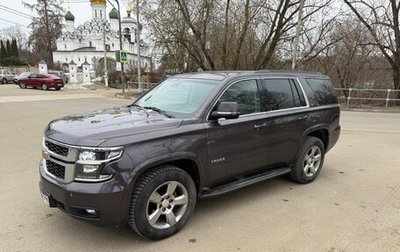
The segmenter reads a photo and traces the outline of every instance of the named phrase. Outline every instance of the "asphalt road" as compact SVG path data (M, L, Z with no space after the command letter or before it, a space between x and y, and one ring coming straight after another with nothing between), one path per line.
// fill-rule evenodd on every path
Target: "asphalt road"
M43 129L50 120L66 115L125 104L131 101L111 98L108 91L78 91L68 90L60 91L22 90L13 85L0 85L0 251L283 251L400 251L400 114L384 113L343 112L341 122L343 131L339 142L332 151L327 154L324 168L316 182L306 185L300 185L283 178L276 178L217 198L200 201L192 218L183 230L175 236L159 242L150 242L139 237L127 227L119 229L96 227L71 218L57 209L50 209L43 204L39 192L38 162L40 158Z

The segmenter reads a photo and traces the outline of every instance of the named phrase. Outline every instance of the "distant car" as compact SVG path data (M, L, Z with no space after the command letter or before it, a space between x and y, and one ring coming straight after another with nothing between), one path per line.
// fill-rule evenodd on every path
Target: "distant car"
M55 88L55 90L60 90L63 86L64 88L64 81L60 78L54 75L35 74L31 74L27 76L18 80L18 84L21 89L25 89L27 87L31 87L36 88L40 87L43 90L47 90L50 88Z
M13 81L13 80L15 76L9 69L1 69L0 72L0 80L2 84L6 84Z
M64 83L68 83L68 76L62 71L49 71L48 73L52 75L54 75L63 79Z
M34 73L31 72L21 72L23 73L18 74L20 75L14 76L13 80L15 84L18 84L19 79L24 78L25 78L30 75Z

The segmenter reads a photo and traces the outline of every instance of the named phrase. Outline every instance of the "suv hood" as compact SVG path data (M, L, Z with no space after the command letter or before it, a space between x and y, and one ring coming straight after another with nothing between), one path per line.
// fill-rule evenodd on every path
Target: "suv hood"
M171 128L179 127L182 121L181 119L168 118L154 111L135 107L128 107L119 107L70 116L55 120L50 122L45 132L45 136L54 140L73 145L82 146L98 146L109 139L124 136L129 136Z

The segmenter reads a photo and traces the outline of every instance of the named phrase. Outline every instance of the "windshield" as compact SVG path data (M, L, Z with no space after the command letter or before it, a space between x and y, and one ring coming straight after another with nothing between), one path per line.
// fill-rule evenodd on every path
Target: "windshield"
M166 80L151 90L133 104L138 106L164 112L172 117L183 118L193 118L200 107L205 100L215 88L219 81L211 80L185 79L176 79L172 78Z

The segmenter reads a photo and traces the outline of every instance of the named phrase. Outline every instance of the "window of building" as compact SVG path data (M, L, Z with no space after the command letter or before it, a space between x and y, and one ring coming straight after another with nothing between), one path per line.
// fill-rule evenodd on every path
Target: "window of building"
M92 43L93 42L89 41L89 47L92 47Z
M95 18L97 18L97 10L95 10Z
M64 48L67 49L67 45L65 44L64 43Z
M68 58L66 58L66 62L68 62Z
M78 62L80 62L80 57L78 57Z

